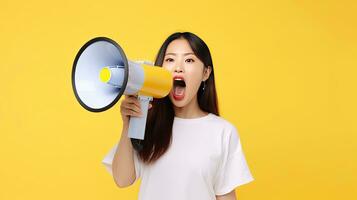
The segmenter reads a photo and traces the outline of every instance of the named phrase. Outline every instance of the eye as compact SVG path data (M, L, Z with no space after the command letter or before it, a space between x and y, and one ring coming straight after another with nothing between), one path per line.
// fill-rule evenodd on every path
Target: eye
M175 60L171 58L167 58L166 57L165 62L173 62Z
M184 60L189 63L191 63L196 62L191 58Z

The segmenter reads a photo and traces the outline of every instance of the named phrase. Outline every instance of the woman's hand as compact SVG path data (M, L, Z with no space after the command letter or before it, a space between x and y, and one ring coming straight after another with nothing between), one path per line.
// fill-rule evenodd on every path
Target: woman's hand
M140 102L137 98L137 95L125 95L125 99L121 102L121 106L120 106L123 123L123 127L124 126L128 127L129 124L129 120L130 116L139 117L141 117L142 114ZM149 110L152 106L151 103L149 103Z

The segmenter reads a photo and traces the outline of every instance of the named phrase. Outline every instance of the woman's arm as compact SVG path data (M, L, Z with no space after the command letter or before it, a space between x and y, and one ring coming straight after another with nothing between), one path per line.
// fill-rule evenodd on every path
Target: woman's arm
M230 191L232 192L222 195L216 195L216 200L236 200L235 190Z
M135 181L136 177L133 153L133 149L130 138L127 136L128 132L128 127L129 126L125 125L123 127L121 136L118 147L113 159L112 166L114 180L117 186L123 188L121 187L126 187L130 185Z

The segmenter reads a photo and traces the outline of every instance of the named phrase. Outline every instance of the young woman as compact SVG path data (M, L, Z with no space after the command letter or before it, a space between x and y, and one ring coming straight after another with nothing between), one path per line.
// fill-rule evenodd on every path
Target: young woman
M134 142L127 137L129 116L141 116L140 105L135 96L126 96L121 105L121 111L123 122L123 128L120 141L103 160L118 187L125 187L131 185L141 177L141 182L139 196L139 200L236 200L234 188L254 180L251 174L244 155L238 132L234 125L219 116L218 106L215 83L213 65L209 49L203 40L193 33L187 32L178 32L169 36L161 47L156 58L155 65L164 67L172 73L174 86L169 95L161 99L154 99L149 107L146 129L145 138L142 142L142 148L137 148Z

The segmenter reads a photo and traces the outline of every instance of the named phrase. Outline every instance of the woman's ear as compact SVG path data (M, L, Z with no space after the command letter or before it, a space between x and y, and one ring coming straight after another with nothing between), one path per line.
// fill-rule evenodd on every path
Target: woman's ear
M210 66L208 66L204 68L203 82L204 81L206 81L209 77L212 70L212 67Z

